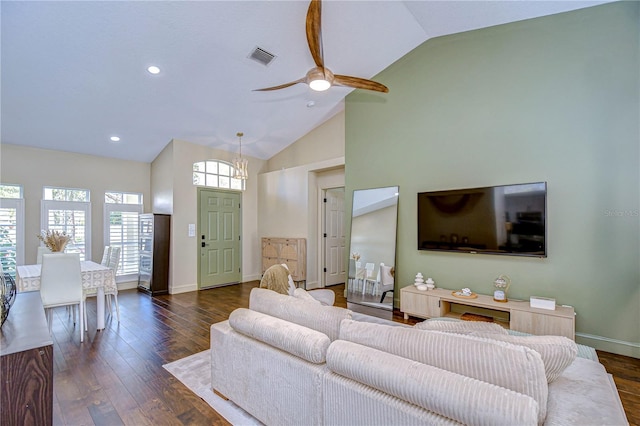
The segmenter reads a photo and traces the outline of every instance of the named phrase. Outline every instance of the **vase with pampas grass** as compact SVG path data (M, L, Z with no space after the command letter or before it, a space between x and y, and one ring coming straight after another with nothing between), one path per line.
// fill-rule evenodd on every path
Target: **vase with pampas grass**
M67 244L71 238L65 231L60 232L60 231L53 230L53 231L48 230L46 231L42 231L41 234L37 235L38 239L42 241L52 252L63 252Z

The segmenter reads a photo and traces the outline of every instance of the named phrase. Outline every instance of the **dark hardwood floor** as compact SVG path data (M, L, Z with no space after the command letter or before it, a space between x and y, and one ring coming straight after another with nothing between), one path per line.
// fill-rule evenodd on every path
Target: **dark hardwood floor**
M115 318L108 318L105 331L95 332L95 298L88 300L89 328L83 344L64 308L57 308L54 314L53 334L54 342L54 425L228 425L226 421L164 369L161 365L209 348L209 328L211 324L226 319L236 307L248 307L249 291L259 283L255 282L184 294L150 297L135 290L121 291L119 295L121 322L117 322ZM640 360L598 351L601 361L608 371L614 375L630 424L640 426ZM336 306L346 306L342 285L331 287L336 293ZM411 324L420 320L413 318L405 321L399 312L394 312L394 320Z

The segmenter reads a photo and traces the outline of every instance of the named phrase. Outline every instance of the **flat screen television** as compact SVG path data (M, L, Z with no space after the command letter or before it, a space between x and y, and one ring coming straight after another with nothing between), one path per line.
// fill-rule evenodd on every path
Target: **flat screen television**
M546 238L546 182L506 185L488 187L422 192L417 194L417 237L419 250L543 257L547 257Z

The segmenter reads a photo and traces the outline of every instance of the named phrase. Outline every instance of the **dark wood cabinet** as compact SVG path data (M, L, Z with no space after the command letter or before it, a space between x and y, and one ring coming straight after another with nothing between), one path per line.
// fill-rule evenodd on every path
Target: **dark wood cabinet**
M164 214L148 214L140 214L139 225L139 270L138 289L146 293L153 295L168 294L169 278L170 223L171 216Z
M37 292L18 293L7 319L0 330L0 425L51 425L53 410L53 344L39 293Z

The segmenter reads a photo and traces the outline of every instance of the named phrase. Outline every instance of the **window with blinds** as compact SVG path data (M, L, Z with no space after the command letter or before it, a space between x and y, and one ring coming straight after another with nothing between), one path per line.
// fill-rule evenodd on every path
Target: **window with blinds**
M70 236L70 240L65 249L65 253L78 253L81 260L91 260L90 223L90 190L62 188L45 187L42 204L41 226L42 230L65 232Z
M22 198L22 187L18 185L10 185L0 184L0 262L2 265L2 270L15 278L15 270L17 265L24 264L24 201Z
M142 202L142 194L138 194L115 192L107 192L105 195L105 223L104 227L105 231L104 241L106 246L121 248L117 274L119 281L125 281L137 278L139 264L138 237L138 225L139 215L142 211L143 207Z

